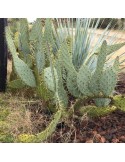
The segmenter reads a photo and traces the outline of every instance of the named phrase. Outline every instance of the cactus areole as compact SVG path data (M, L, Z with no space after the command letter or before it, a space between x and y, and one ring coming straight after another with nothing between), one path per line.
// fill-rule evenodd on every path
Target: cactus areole
M7 70L7 48L4 34L5 30L5 26L7 25L7 19L5 18L0 18L0 92L4 92L6 90L6 86Z

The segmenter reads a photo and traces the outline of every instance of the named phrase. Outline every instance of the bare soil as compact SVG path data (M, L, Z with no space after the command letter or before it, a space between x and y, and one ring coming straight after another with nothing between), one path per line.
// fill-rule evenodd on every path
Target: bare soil
M60 125L58 125L56 131L48 141L48 142L59 143L125 143L125 112L123 112L119 110L116 111L106 116L93 119L85 119L81 120L75 119L72 124L72 127L64 124L65 123L60 123Z

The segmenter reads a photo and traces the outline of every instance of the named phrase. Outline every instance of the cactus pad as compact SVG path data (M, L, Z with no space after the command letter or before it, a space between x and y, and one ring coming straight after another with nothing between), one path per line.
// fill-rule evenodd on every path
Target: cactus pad
M89 89L89 85L91 78L91 72L86 65L83 65L80 69L77 76L77 81L78 87L81 93L85 96L92 96L92 94Z

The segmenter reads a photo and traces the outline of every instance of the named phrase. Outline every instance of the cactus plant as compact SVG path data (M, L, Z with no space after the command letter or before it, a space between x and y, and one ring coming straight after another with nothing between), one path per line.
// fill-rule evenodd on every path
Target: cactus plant
M103 106L107 106L110 102L111 101L110 96L114 95L113 94L113 91L116 85L117 81L117 76L119 71L119 67L120 63L119 62L119 58L117 57L112 65L106 66L105 66L107 62L108 64L107 57L107 56L116 50L120 49L125 43L123 43L112 45L107 45L107 41L104 41L101 46L99 52L97 56L97 60L96 64L95 69L91 70L88 65L87 62L82 65L78 71L76 71L72 62L72 58L69 53L66 45L64 41L63 45L60 48L60 55L62 66L64 66L67 71L67 78L66 85L68 90L71 94L72 95L77 98L86 98L86 97L94 99L96 106L103 107Z
M28 86L32 88L36 88L36 90L39 96L46 100L50 99L49 98L49 91L47 88L43 79L45 64L46 63L44 49L43 45L43 41L44 33L43 35L41 20L39 19L37 19L31 31L30 31L28 27L27 20L25 19L21 19L20 22L20 31L19 38L21 46L19 51L17 52L9 27L6 28L6 38L8 47L12 55L14 68L15 73L16 71L17 77L9 83L10 87L17 88L24 86ZM45 25L45 30L47 31L46 27ZM35 32L36 30L36 34ZM16 82L16 86L15 84Z
M54 116L54 119L46 129L46 130L40 133L35 136L26 136L27 141L30 142L34 142L40 141L38 142L45 140L55 129L57 124L60 119L62 114L62 110L60 108L60 104L62 108L63 107L67 107L68 100L67 95L64 89L61 77L61 72L59 68L59 63L57 66L57 61L56 64L57 67L58 65L58 70L55 70L55 66L53 60L51 52L52 52L53 39L50 19L47 19L45 24L45 28L44 32L42 31L40 19L37 19L30 33L29 32L27 25L26 26L26 20L22 19L21 20L21 25L23 29L24 27L24 31L21 30L21 38L19 39L23 40L26 38L24 45L22 40L21 43L21 53L18 54L13 40L11 34L9 27L6 28L6 38L8 46L9 49L12 55L14 67L15 70L17 75L17 79L13 81L11 81L10 86L15 88L18 87L18 88L25 85L36 89L38 95L47 103L46 101L50 100L55 99L55 105L57 106L57 110L58 110ZM32 60L32 66L29 66L27 57L31 56ZM57 77L56 72L57 72L59 77ZM23 27L22 24L25 24ZM19 138L22 139L22 136Z

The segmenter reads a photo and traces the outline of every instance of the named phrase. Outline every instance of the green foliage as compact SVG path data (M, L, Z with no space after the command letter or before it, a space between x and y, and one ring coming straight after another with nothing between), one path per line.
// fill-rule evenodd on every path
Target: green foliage
M109 101L109 97L113 94L113 91L117 82L117 76L119 68L119 62L118 58L113 60L114 64L109 64L107 57L114 52L122 47L125 43L107 45L106 41L104 40L100 48L101 41L95 45L94 49L90 53L91 39L94 34L100 20L98 20L95 28L88 33L91 21L90 19L82 20L78 19L76 22L76 32L74 37L73 34L73 27L70 32L70 26L72 23L72 21L67 22L67 24L61 24L58 20L58 27L57 32L53 27L50 19L46 19L44 30L40 19L37 19L30 32L26 19L20 19L20 28L19 41L25 39L26 43L21 47L21 51L23 54L23 58L20 53L18 57L9 29L6 34L8 45L13 57L14 68L18 76L17 80L21 79L23 83L31 87L36 87L38 94L45 89L53 92L56 99L61 101L66 108L68 102L68 98L64 87L64 83L70 94L77 98L82 98L89 97L95 100L96 105L108 105ZM52 54L53 48L56 43L56 39L58 39L60 44L58 48L58 57L54 58ZM29 53L32 57L29 65L27 61L29 58L26 61L25 56ZM105 33L108 29L108 26L105 31L101 36L103 41ZM64 76L63 69L66 70L65 79L62 77ZM94 62L94 67L90 66L91 62ZM85 45L86 49L85 51L84 46L81 46L81 43ZM42 83L44 87L47 86L46 88L42 88ZM43 92L41 92L41 96L43 96ZM43 77L40 77L41 73ZM97 50L99 52L94 52ZM100 99L100 97L105 99ZM29 52L25 52L29 50Z
M25 86L25 84L21 81L23 80L17 79L16 80L10 81L8 85L8 87L18 89L26 87Z
M29 40L32 41L36 41L38 38L38 36L40 40L42 36L42 30L41 19L39 18L37 18L31 29L31 32L29 34Z
M95 106L85 106L80 108L78 113L81 115L83 115L87 114L88 117L92 118L104 116L109 114L117 109L115 106L109 107L99 107L99 108Z
M18 138L18 142L40 142L44 141L47 137L51 135L60 119L62 115L62 111L60 108L60 106L67 109L69 102L68 96L72 95L76 99L86 101L85 99L94 100L96 106L85 106L81 108L81 104L78 110L80 114L87 114L92 117L105 115L110 112L114 111L117 107L108 107L111 101L111 98L117 82L117 78L119 70L120 63L118 58L110 60L115 51L119 50L125 43L113 44L112 45L111 40L109 44L104 39L109 27L106 28L96 44L92 48L92 39L94 35L100 20L98 20L96 24L91 26L91 19L77 19L75 30L73 27L73 21L66 22L68 24L63 24L58 21L59 28L56 30L52 24L51 19L46 19L45 27L42 26L41 19L37 19L30 30L26 19L20 19L20 26L19 30L16 35L13 36L9 28L6 28L6 38L9 49L12 55L13 61L13 69L17 76L9 83L9 87L16 88L21 88L25 86L28 86L35 89L39 97L43 99L46 103L54 99L54 102L58 111L55 113L54 118L47 128L42 132L36 135L21 134ZM74 106L78 107L78 104Z
M63 80L63 74L61 68L60 61L57 61L55 66L57 73L58 77L58 81L56 85L56 92L55 99L56 97L56 102L60 104L58 105L61 105L65 108L67 108L68 104L68 96L66 91L64 87Z
M9 49L12 55L14 68L13 69L16 73L17 75L9 84L10 87L15 88L20 88L25 86L25 85L30 87L33 88L35 87L38 95L41 97L43 97L43 99L48 100L48 97L45 96L49 96L48 91L46 87L43 79L44 74L44 70L46 61L44 50L44 46L46 43L47 42L43 43L44 39L42 38L47 34L47 30L49 30L45 28L45 34L43 33L42 28L42 24L40 19L37 19L33 26L31 30L29 30L27 19L20 19L20 23L19 38L20 43L22 46L17 48L21 49L18 52L20 53L18 53L12 37L9 27L6 28L6 38L8 46ZM52 22L48 22L49 20L46 22L50 24ZM50 31L48 32L50 35Z
M119 70L120 63L118 58L112 59L112 63L109 61L114 52L118 50L125 45L125 43L114 44L116 40L113 35L108 45L104 40L106 35L107 37L109 33L108 31L110 24L108 24L104 31L100 36L98 40L92 48L92 42L96 36L96 30L100 22L100 19L93 23L92 23L91 19L76 19L76 27L73 26L73 19L67 19L66 22L57 19L58 29L53 31L57 42L57 49L59 49L59 58L61 58L60 62L62 67L66 69L66 73L65 78L66 83L64 82L69 93L76 98L93 98L97 106L101 105L106 107L110 102L109 97L113 95L113 92L117 82L117 77ZM67 41L70 37L71 41L70 39L69 44Z
M8 18L8 24L10 27L13 34L13 35L18 31L19 27L19 18Z
M108 37L108 42L107 55L110 53L114 54L113 52L119 49L124 43L121 43L116 46L115 44L113 43L118 41L117 36L117 34L112 35L112 36L109 40L108 36L110 35L110 31L108 29L110 28L111 24L111 22L108 23L104 30L103 31L97 39L97 28L98 28L101 21L102 21L100 18L96 19L82 19L77 18L74 25L73 19L66 19L66 21L60 20L61 19L56 19L58 28L54 28L53 31L56 43L56 49L60 49L60 47L62 44L62 43L66 41L66 44L67 42L69 48L68 49L70 52L72 58L72 62L76 70L80 70L79 69L83 64L87 62L87 63L90 67L94 65L92 64L96 64L96 58L93 57L93 54L98 54L97 50L98 51L100 51L100 47L103 41L107 39Z
M92 75L90 70L89 69L86 65L83 65L80 69L77 76L77 84L79 89L84 96L92 96L92 94L90 90L89 91L89 86L91 78L91 74Z
M117 58L115 59L113 64L111 64L108 66L105 65L108 64L107 59L107 55L122 47L125 43L113 45L113 47L108 45L106 41L104 41L101 46L97 56L97 60L96 64L95 69L91 70L87 64L83 64L78 71L79 72L76 71L72 62L72 58L69 53L65 41L60 48L60 54L59 58L61 58L60 62L67 72L66 80L66 84L67 88L71 95L72 95L77 98L93 98L95 102L96 106L102 107L107 106L110 102L112 100L108 99L113 95L113 92L117 82L117 78L119 70L119 59Z
M55 92L54 82L51 69L50 67L46 68L44 70L44 80L48 88L49 89L53 92ZM56 85L58 81L58 79L57 72L55 68L54 69L54 73L56 81Z
M34 136L36 135L23 134L22 134L18 136L17 142L24 143L33 143L34 142L36 137Z
M19 57L15 57L13 58L15 70L18 75L25 84L31 87L36 87L36 84L35 77L32 71L25 62L18 58Z
M2 121L6 119L6 118L9 114L9 110L5 107L5 104L4 106L0 106L0 120L2 120Z
M21 18L20 21L20 29L19 33L20 33L19 37L20 41L21 49L24 55L25 56L29 54L30 53L29 38L29 28L27 19L23 18Z
M109 105L111 101L111 99L109 98L97 98L95 99L94 100L94 101L96 105L96 106L101 107L105 107Z
M9 143L13 142L14 140L13 136L11 135L8 128L9 128L9 124L6 120L6 119L10 112L9 109L4 106L0 106L0 142Z
M123 110L121 111L125 111L125 97L120 95L116 95L118 96L114 96L113 99L113 103L117 108Z

